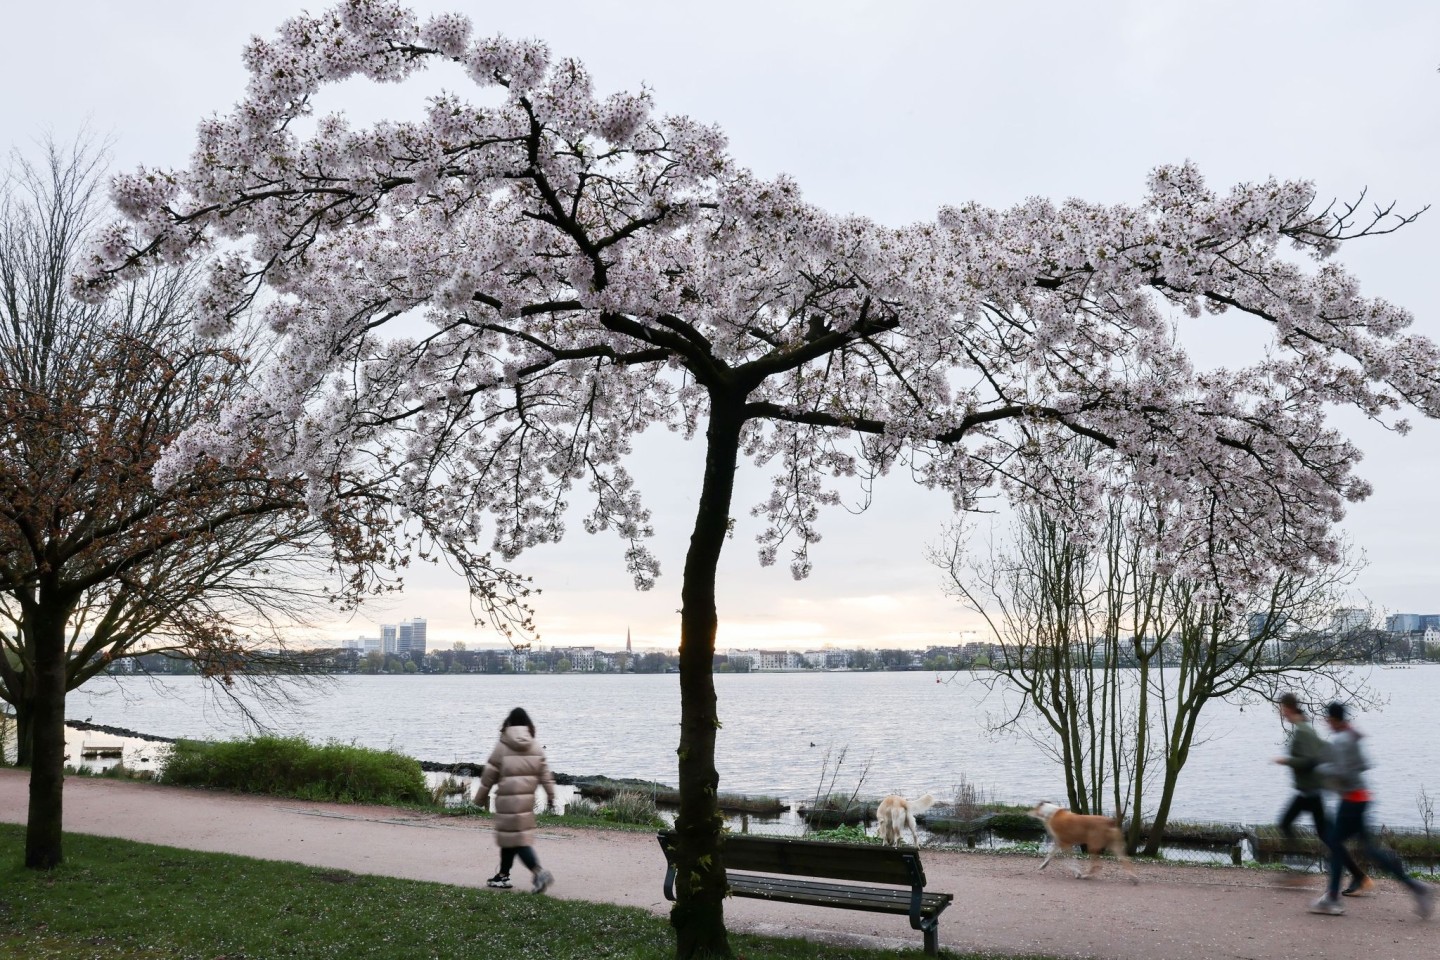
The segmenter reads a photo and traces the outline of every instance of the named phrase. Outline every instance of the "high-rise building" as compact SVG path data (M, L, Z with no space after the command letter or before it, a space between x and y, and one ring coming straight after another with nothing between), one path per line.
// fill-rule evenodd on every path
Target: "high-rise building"
M1341 634L1348 633L1359 630L1368 629L1371 625L1371 615L1368 610L1360 608L1341 608L1336 610L1332 616L1331 629L1332 633Z
M380 626L381 638L381 651L387 654L398 653L398 647L397 626L390 624L383 624Z
M1440 629L1440 614L1392 614L1387 617L1386 628L1391 633L1416 633L1425 631L1432 628Z
M396 630L396 652L401 655L409 654L414 659L423 657L427 651L427 621L423 618L414 618L410 620L401 622L398 627L390 628Z

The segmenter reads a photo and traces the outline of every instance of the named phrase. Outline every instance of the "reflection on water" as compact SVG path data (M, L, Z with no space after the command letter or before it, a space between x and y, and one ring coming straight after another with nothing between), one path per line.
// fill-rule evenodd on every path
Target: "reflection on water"
M962 781L978 786L991 799L1025 802L1065 796L1063 777L1053 760L1029 739L991 736L986 727L1005 706L963 675L947 684L926 673L796 673L715 676L723 725L717 736L717 762L722 790L802 802L815 797L829 758L826 788L842 749L845 759L833 783L848 794L863 774L862 795L951 795ZM553 769L577 775L601 774L674 783L679 711L678 678L673 675L338 676L291 706L258 714L269 730L401 751L427 760L484 762L507 710L521 704L533 715ZM1178 820L1263 823L1272 820L1290 797L1286 771L1270 762L1283 750L1283 731L1270 708L1214 703L1192 750L1172 814ZM1415 795L1427 775L1430 795L1440 792L1440 749L1427 708L1440 667L1374 671L1370 680L1389 701L1383 711L1358 718L1372 762L1371 783L1378 796L1374 820L1395 826L1421 826ZM234 710L215 698L198 678L148 678L101 678L69 696L68 715L163 736L220 739L254 731Z

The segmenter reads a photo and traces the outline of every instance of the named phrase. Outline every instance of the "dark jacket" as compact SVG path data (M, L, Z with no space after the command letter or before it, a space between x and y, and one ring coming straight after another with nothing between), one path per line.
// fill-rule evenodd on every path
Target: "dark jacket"
M1289 743L1289 756L1285 761L1292 771L1296 790L1306 794L1322 790L1323 780L1318 768L1329 759L1329 749L1308 721L1301 721L1295 724Z

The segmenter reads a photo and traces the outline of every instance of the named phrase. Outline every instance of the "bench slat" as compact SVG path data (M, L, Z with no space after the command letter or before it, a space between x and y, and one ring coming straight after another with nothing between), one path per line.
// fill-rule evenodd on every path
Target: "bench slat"
M856 887L777 877L758 876L740 873L728 873L727 878L732 893L737 896L808 905L845 908L863 911L902 914L910 914L912 896L910 890ZM921 895L921 916L932 917L943 911L954 900L951 894L925 893Z
M787 838L756 837L732 834L726 837L724 854L727 867L740 870L909 886L916 884L924 886L925 880L915 847L890 848L876 845L837 843Z

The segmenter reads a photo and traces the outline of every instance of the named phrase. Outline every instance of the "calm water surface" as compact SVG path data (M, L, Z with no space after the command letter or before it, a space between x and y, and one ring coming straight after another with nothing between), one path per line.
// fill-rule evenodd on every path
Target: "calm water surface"
M1064 796L1063 776L1039 746L1023 738L987 734L987 718L1004 709L998 699L964 677L942 684L931 673L793 673L716 676L722 723L716 751L722 790L803 800L815 795L827 752L832 770L841 750L846 751L835 789L850 791L869 762L862 794L951 795L962 780L978 786L994 799L1029 802ZM261 712L266 729L401 751L423 759L445 762L485 759L503 716L517 704L530 711L555 771L674 781L679 712L678 676L569 674L565 675L337 676L285 708ZM1267 823L1289 798L1289 776L1270 761L1283 750L1283 732L1271 709L1214 703L1184 773L1173 815L1184 819ZM1388 701L1381 710L1358 718L1373 765L1376 821L1396 826L1420 826L1415 796L1421 784L1440 795L1440 729L1433 707L1440 690L1440 666L1373 670L1369 681ZM68 697L67 716L163 736L216 739L254 732L252 726L195 678L128 678L99 679Z

